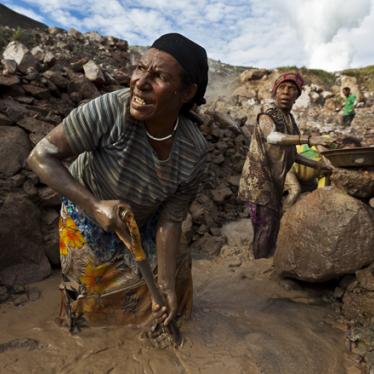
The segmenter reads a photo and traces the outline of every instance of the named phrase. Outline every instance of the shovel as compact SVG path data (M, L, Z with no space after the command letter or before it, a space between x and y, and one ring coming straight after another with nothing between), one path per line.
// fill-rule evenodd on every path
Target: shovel
M131 245L129 249L135 259L139 270L148 288L152 298L161 308L166 306L165 299L156 285L152 271L141 243L141 238L138 226L133 213L128 209L121 209L119 213L121 219L126 225L130 234ZM173 320L166 326L161 327L169 334L173 341L176 347L182 346L183 340L179 330L174 320ZM121 240L124 241L119 233L117 233Z

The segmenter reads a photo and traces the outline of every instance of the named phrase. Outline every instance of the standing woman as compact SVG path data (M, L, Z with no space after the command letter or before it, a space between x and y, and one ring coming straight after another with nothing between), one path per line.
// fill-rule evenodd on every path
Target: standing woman
M61 289L63 294L60 319L69 315L75 318L83 315L88 322L134 324L161 322L167 324L175 317L190 314L192 305L191 257L179 248L182 222L195 195L204 170L207 151L207 145L196 124L190 119L189 112L193 106L203 104L208 77L207 55L205 49L180 34L173 33L161 36L143 56L132 75L129 89L124 89L103 95L75 109L35 147L28 159L28 164L43 182L63 195L60 223L60 253L63 279ZM128 250L114 232L122 232L128 244L129 237L124 224L119 217L119 210L128 207L133 211L141 233L143 245L157 279L158 285L165 298L167 306L161 309L153 302ZM76 157L68 170L64 165L64 160Z

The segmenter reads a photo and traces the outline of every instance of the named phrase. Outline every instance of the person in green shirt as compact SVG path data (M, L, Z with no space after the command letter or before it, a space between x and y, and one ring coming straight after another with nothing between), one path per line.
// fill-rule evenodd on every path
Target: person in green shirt
M346 98L346 99L343 105L339 110L343 110L342 116L341 119L341 124L343 127L347 127L351 125L351 123L355 116L355 110L354 110L356 103L356 96L352 95L349 87L344 87L343 89L343 93Z

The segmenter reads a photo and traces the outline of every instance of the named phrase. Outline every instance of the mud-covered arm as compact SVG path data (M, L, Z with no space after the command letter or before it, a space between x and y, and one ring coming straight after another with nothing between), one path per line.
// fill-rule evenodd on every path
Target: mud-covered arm
M290 135L282 133L275 131L274 123L270 116L264 114L259 117L259 125L264 138L268 144L279 145L287 145L304 144L308 143L308 136L294 135Z
M324 162L322 161L318 161L307 158L299 154L298 153L295 157L295 162L318 170L319 175L330 175L332 171L332 168Z
M65 166L63 160L76 156L69 145L64 130L63 124L60 124L54 129L34 147L27 160L28 166L39 176L42 181L53 189L66 197L80 207L89 216L100 225L103 229L107 230L111 229L126 232L126 228L119 217L118 210L122 207L127 208L127 205L115 200L104 201L98 200L86 187L81 184L73 177Z
M201 155L190 176L165 203L162 210L157 232L156 237L156 244L158 263L158 282L161 290L167 299L168 309L168 316L165 322L166 324L170 322L177 312L177 302L175 286L176 276L176 259L180 244L181 232L182 223L186 216L190 205L196 196L200 182L204 176L207 155L205 150Z
M275 131L274 123L270 116L264 114L259 117L259 125L261 129L262 133L268 144L279 145L298 145L302 144L317 145L328 145L332 143L334 139L327 137L320 136L300 135L291 135L282 133Z
M299 154L296 154L295 158L295 162L309 167L316 168L320 167L322 164L319 162L303 156Z
M174 318L177 311L177 301L175 289L176 269L176 260L178 249L180 244L181 230L181 223L169 221L161 219L158 228L156 236L156 243L158 263L158 284L161 291L165 295L168 307L168 316L164 323L167 324Z
M288 192L288 194L283 203L283 209L285 210L291 207L296 201L300 195L301 193L301 187L299 182L295 174L291 171L289 171L286 175L284 190Z

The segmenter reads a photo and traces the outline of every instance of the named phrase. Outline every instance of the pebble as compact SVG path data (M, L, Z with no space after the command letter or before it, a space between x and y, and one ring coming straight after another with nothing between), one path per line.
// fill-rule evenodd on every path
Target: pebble
M39 299L41 295L41 293L39 289L35 288L30 288L27 293L28 293L28 299L31 301L35 301Z
M21 285L14 285L12 289L12 293L16 294L20 294L25 293L25 286Z
M20 295L13 300L13 302L15 306L19 306L25 304L28 300L28 298L26 294L22 294Z
M240 267L242 264L242 260L240 259L236 259L232 261L227 265L232 268L233 267Z

